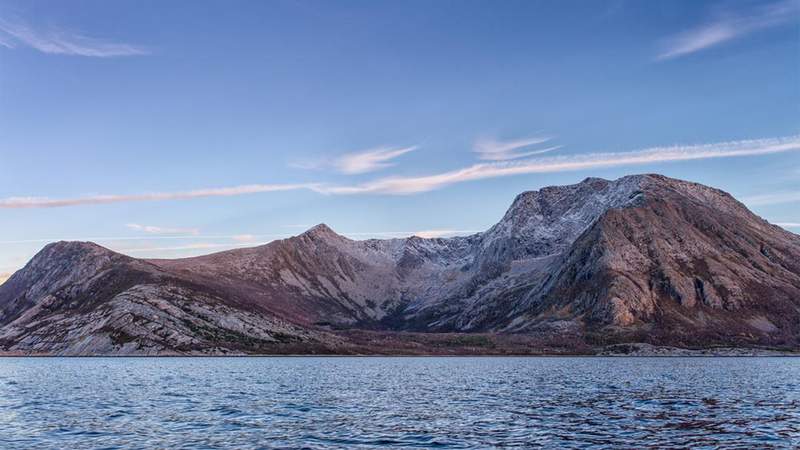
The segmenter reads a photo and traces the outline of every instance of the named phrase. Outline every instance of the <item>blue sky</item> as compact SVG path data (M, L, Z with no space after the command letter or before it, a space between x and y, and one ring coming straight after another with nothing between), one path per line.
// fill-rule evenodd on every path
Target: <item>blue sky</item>
M299 233L320 221L353 238L452 234L483 230L498 220L517 193L550 185L575 183L588 176L614 178L633 173L655 172L716 186L732 193L765 218L797 232L800 215L800 1L754 1L518 1L363 1L172 1L1 1L0 13L0 277L15 270L51 239L93 240L112 249L142 257L181 257L258 243Z

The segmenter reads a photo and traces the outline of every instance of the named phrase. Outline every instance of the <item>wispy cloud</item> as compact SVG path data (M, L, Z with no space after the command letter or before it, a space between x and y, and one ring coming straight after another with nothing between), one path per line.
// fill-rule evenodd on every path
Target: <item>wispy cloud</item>
M44 197L13 197L0 199L0 209L27 208L43 208L72 206L94 204L102 204L141 201L176 200L210 197L224 197L269 192L275 192L305 189L318 190L318 186L313 184L254 184L225 188L212 188L188 191L122 195L99 195L61 199L56 199Z
M8 48L15 48L19 45L33 48L44 53L93 57L110 57L148 55L148 50L142 47L123 43L116 43L86 36L82 34L61 29L54 28L44 29L36 29L28 24L18 20L10 20L0 19L0 44Z
M800 3L795 0L787 0L779 2L760 6L746 15L727 13L697 28L683 32L665 40L661 53L657 56L656 60L667 60L691 54L764 29L789 23L798 13Z
M200 230L196 228L185 228L163 227L148 225L143 225L134 223L130 223L125 225L126 227L133 230L140 231L151 234L179 234L198 235L200 234Z
M390 161L417 149L417 145L403 148L389 147L380 147L358 152L347 153L332 159L324 159L313 161L307 161L295 162L290 165L293 167L303 169L316 169L331 168L341 173L351 175L371 172L390 167L395 164Z
M800 228L800 222L778 222L774 224L776 225L785 228Z
M549 173L681 161L774 154L800 150L800 135L785 137L736 141L696 145L682 145L649 148L637 151L570 155L475 164L467 167L437 174L413 177L392 177L380 178L360 184L348 185L327 185L323 183L254 185L186 191L128 195L105 195L60 199L33 197L13 197L0 200L0 208L39 208L154 200L174 200L206 197L233 196L258 193L305 189L330 195L377 194L411 194L431 191L458 183L493 178L536 173ZM795 192L750 198L755 204L777 203L800 200L800 194Z
M478 154L479 159L491 161L502 161L516 159L546 153L562 147L560 146L552 146L547 148L525 151L517 151L519 150L550 141L553 137L545 136L511 140L501 141L491 138L482 138L476 141L473 151Z
M393 165L390 161L400 156L415 150L416 146L401 148L379 148L366 151L347 154L341 156L334 162L334 166L341 172L347 174L357 174L375 171L389 167Z
M58 241L91 241L100 243L114 251L139 257L156 258L206 254L212 252L244 247L253 247L266 244L276 239L291 237L291 234L281 233L267 234L202 235L192 236L149 236L145 238L128 236L122 237L96 237L33 239L5 241L0 241L0 245L6 244L31 243L48 243ZM420 231L385 231L363 232L339 232L343 235L355 239L380 238L406 238L412 236L427 238L449 237L453 236L474 234L483 230L428 229ZM0 268L0 284L7 280L15 270L22 266L24 261L19 261L19 267L4 266ZM147 242L164 239L168 240L176 239L200 240L200 242L180 243L176 245L159 245L155 242ZM141 241L136 246L124 241ZM222 239L230 241L222 243Z
M12 40L6 36L0 34L0 46L5 47L11 49L15 48L15 45L14 45Z
M800 191L788 191L786 192L777 192L743 197L742 202L748 205L753 206L767 205L800 202Z
M178 252L179 251L198 250L215 250L228 249L247 246L253 246L266 243L267 242L259 243L250 242L246 243L238 243L234 244L230 243L216 243L200 242L202 243L197 243L175 246L168 246L156 247L152 246L148 247L141 247L121 248L114 250L120 253L128 254L135 253Z
M245 235L233 235L232 237L238 243L224 243L202 242L170 246L149 246L116 248L115 251L127 254L171 252L178 252L202 250L212 250L219 251L229 249L262 245L271 241L258 238L269 235ZM411 231L387 231L342 233L338 233L354 239L377 238L406 238L412 236L424 238L433 238L448 237L478 233L482 230L461 230L439 229L437 230Z
M436 229L434 230L428 230L418 231L411 234L415 236L423 238L438 238L477 233L483 230L463 230L441 229Z
M335 194L366 194L371 193L394 194L411 194L430 191L458 183L484 179L534 173L548 173L667 162L743 156L763 155L800 150L800 136L737 141L698 145L684 145L650 148L637 151L614 153L600 153L529 159L517 161L478 164L452 171L432 175L416 177L388 177L357 185L347 186L324 187L320 191Z
M405 238L415 236L425 238L432 238L453 236L474 234L484 230L464 230L442 229L430 229L432 230L408 231L381 231L359 232L337 232L338 234L355 239L380 238L380 239L393 238Z
M69 236L0 241L0 245L6 245L40 243L47 243L59 241L88 241L102 243L114 248L121 248L117 251L141 251L165 249L174 250L184 250L208 248L229 247L248 245L256 245L276 239L288 238L298 233L223 234L174 235L132 236L79 237ZM406 237L410 236L429 237L440 237L478 233L480 230L431 229L420 231L384 231L362 232L340 232L339 234L357 239L361 239L369 237ZM161 241L164 240L201 240L206 242L168 246L130 247L130 243L121 247L115 244L130 241L142 242ZM211 243L206 241L216 241L218 240L231 240L236 243ZM1 271L8 268L0 268ZM312 226L305 226L306 229Z
M240 234L224 235L203 234L195 235L151 235L146 237L140 236L112 236L80 237L68 236L45 238L38 238L15 240L8 240L0 241L0 245L28 244L33 243L47 243L59 241L81 241L104 242L138 241L171 240L193 240L230 239L236 241L241 241L243 236L263 239L266 238L273 239L289 237L291 233L271 233L269 234L260 234L244 235Z

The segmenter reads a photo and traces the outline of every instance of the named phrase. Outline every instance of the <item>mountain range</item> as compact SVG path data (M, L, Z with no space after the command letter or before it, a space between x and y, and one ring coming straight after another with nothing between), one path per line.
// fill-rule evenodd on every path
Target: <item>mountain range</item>
M350 240L321 223L300 235L259 246L182 259L134 259L89 242L50 243L0 287L0 351L9 354L75 355L265 354L308 353L341 354L556 353L595 353L614 346L634 344L699 349L727 347L800 351L800 237L758 217L726 192L699 184L651 174L627 176L613 181L590 177L575 185L548 187L518 195L500 221L485 232L459 237Z

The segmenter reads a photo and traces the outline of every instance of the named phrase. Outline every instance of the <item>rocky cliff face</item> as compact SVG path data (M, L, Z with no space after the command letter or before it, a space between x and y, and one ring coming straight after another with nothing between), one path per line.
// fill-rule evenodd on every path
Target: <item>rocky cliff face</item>
M800 321L800 259L798 255L798 236L770 224L751 213L741 204L725 193L698 185L659 177L649 177L641 202L626 208L608 210L581 235L561 259L558 271L539 289L528 294L524 304L532 305L528 316L578 319L590 328L623 334L636 334L642 339L673 344L767 342L795 345Z
M594 345L630 342L701 347L728 345L798 348L800 336L800 237L767 223L724 192L693 183L652 175L637 175L610 181L592 178L571 186L552 187L520 194L500 222L485 232L463 237L428 239L418 238L352 241L321 224L298 236L261 246L178 260L135 260L89 243L59 243L49 245L0 288L0 346L7 351L79 354L229 352L348 351L348 338L342 329L366 329L390 334L398 331L507 333L560 339Z

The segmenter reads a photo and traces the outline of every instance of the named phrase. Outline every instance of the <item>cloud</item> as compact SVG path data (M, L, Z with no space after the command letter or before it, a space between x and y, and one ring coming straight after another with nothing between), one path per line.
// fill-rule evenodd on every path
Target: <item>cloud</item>
M303 189L318 190L318 186L311 184L253 184L226 188L212 188L188 191L124 195L100 195L61 199L55 199L44 197L13 197L0 199L0 209L29 208L41 208L60 207L93 204L102 204L141 201L176 200L210 197L219 197L234 196L258 193L297 190Z
M461 235L467 235L481 232L482 230L462 230L440 229L435 229L433 230L411 231L386 231L364 232L341 232L339 234L356 239L362 238L406 238L411 236L415 236L425 238L432 238Z
M346 154L340 157L334 162L334 166L341 172L347 174L357 174L369 172L389 167L393 165L389 161L416 149L416 146L401 148L382 148L374 149L362 152Z
M294 162L290 166L302 169L320 169L328 167L332 168L341 173L351 175L371 172L390 167L395 165L389 161L417 149L417 146L411 146L402 148L384 147L375 148L359 152L348 153L332 159L324 160Z
M745 15L726 14L700 27L683 32L666 40L662 52L657 56L656 60L667 60L691 54L764 29L785 24L791 21L798 13L798 3L794 0L789 0L762 6Z
M2 46L11 49L15 48L15 46L11 40L1 34L0 35L0 46Z
M552 137L533 137L529 138L505 141L500 141L490 138L483 138L476 141L473 151L479 155L479 159L491 161L500 161L516 159L549 152L562 147L560 146L552 146L547 148L528 151L518 152L516 150L551 141Z
M221 243L203 242L172 246L155 246L122 248L112 250L125 254L138 253L175 252L197 250L223 250L244 247L253 247L268 244L270 241L259 240L260 237L270 236L274 237L279 235L254 235L244 234L228 236L239 243ZM472 234L480 232L480 230L457 230L441 229L439 230L431 230L411 232L409 231L392 231L364 232L348 233L344 232L339 234L357 239L367 237L390 238L394 237L401 238L405 238L411 236L416 236L424 238L432 238ZM285 234L280 237L288 237Z
M251 236L255 238L285 238L292 235L288 233L272 233L270 234L263 234L243 235L239 234L233 235L209 235L205 234L193 235L151 235L146 237L138 236L93 237L65 237L37 238L17 240L10 240L0 241L0 245L7 245L37 243L47 243L61 241L81 241L104 242L129 241L177 240L219 239L226 239L241 240L242 236Z
M260 245L255 243L291 237L293 233L269 233L267 234L246 234L212 235L203 234L193 235L157 235L144 237L140 236L92 237L58 237L0 241L0 245L8 245L38 243L48 243L60 241L81 241L104 242L110 247L117 247L113 244L129 241L140 241L145 242L167 240L217 240L221 239L232 240L240 244L210 243L184 244L179 246L157 247L145 247L154 250L162 249L177 250L240 246L240 245ZM445 229L443 230L358 232L353 233L345 232L339 233L356 239L367 237L402 237L415 236L426 237L437 237L478 233L482 230L455 230ZM124 251L146 251L141 247L135 247Z
M12 273L0 273L0 285L1 285L12 276Z
M800 228L800 222L778 222L774 224L776 225L785 228Z
M411 234L414 236L425 238L437 238L453 236L458 235L471 234L480 232L481 231L469 230L462 230L440 229L434 230L428 230L418 231Z
M350 186L323 187L319 191L334 194L411 194L430 191L454 184L484 179L534 173L548 173L678 161L684 161L715 158L763 155L800 150L800 135L787 137L749 140L697 145L682 145L666 147L655 147L637 151L614 153L600 153L478 164L460 169L433 175L414 177L388 177L361 184Z
M291 237L291 234L282 233L278 234L249 234L225 235L171 236L126 237L97 237L33 239L10 241L0 241L0 245L6 244L29 243L48 243L58 241L82 241L105 242L103 245L114 251L125 254L148 258L175 257L176 253L187 252L180 256L195 254L205 254L215 251L221 251L244 247L254 247L267 244L275 239ZM353 239L380 238L406 238L412 236L416 236L424 238L433 238L472 234L482 232L478 230L430 229L421 231L387 231L340 233ZM176 245L161 245L145 242L162 239L192 239L204 241L192 243L183 243ZM9 278L17 267L0 267L0 285ZM123 243L122 241L145 241L136 246ZM214 242L213 239L231 239L236 242Z
M172 200L222 196L233 196L258 193L305 189L328 195L381 194L411 194L431 191L458 183L493 178L536 173L550 173L669 162L731 157L766 155L800 150L800 134L795 136L726 142L697 145L681 145L651 148L628 152L582 154L482 163L455 170L431 175L411 177L386 177L354 185L296 184L247 185L227 188L214 188L190 191L127 195L101 195L62 199L34 197L13 197L0 200L0 208L40 208L139 201ZM789 193L781 197L750 197L756 204L766 204L800 200L800 193Z
M749 196L742 198L742 202L748 205L754 206L778 204L800 202L800 192L793 192L775 192L773 193Z
M126 225L128 228L139 231L152 234L180 234L199 235L200 230L196 228L172 228L153 226L143 225L132 223Z
M0 44L8 48L15 48L19 44L33 48L41 52L51 54L71 55L93 57L113 57L147 55L149 51L141 47L129 44L115 43L85 36L81 34L59 29L38 30L20 21L10 21L0 19Z
M177 246L157 247L137 247L116 249L117 252L126 254L131 253L164 252L178 251L195 250L226 249L253 245L253 246L267 243L241 243L237 244L213 243L202 242L200 243L189 244Z

